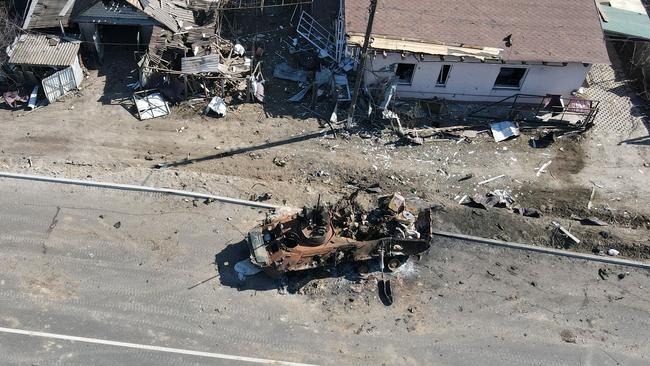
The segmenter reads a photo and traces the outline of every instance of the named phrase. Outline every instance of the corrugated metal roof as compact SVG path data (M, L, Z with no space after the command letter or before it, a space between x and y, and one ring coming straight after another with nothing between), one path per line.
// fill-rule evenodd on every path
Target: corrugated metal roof
M164 25L169 29L175 32L179 31L180 28L176 20L170 13L170 12L160 6L160 4L156 1L150 2L144 8L144 12Z
M601 7L608 20L606 22L602 21L603 30L607 33L629 37L646 39L650 40L650 19L647 15L620 9L604 5Z
M219 62L219 54L213 54L197 57L186 57L181 59L181 69L183 73L192 74L206 73L213 72L218 72Z
M9 63L21 65L67 67L73 64L78 54L81 42L77 41L63 40L56 36L44 35L22 34L12 46L10 53Z
M171 0L151 1L145 0L141 0L142 5L145 13L164 25L169 29L175 32L179 31L182 27L195 26L193 12L188 9L189 5L179 6L179 4L188 4L185 0L175 3Z
M158 22L146 14L140 9L135 7L129 3L117 0L107 1L109 2L100 1L73 18L75 22L104 23L116 25L156 25Z

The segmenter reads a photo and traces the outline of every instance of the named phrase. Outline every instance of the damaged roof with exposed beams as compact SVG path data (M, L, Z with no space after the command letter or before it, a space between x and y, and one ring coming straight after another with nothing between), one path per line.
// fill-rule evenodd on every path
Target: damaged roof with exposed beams
M372 35L395 39L406 39L426 43L460 46L504 48L499 58L506 61L609 63L596 5L593 0L548 0L544 1L522 0L465 0L461 1L451 0L381 0L378 6ZM346 25L348 34L359 35L365 32L368 16L368 2L347 0L345 4ZM512 47L506 47L504 39L512 33Z

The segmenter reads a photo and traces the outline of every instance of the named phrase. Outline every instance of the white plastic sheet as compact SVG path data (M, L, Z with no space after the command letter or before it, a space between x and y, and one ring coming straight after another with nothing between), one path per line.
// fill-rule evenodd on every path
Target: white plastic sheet
M491 130L494 138L496 142L500 142L513 137L521 135L519 129L515 123L510 121L504 121L502 122L498 122L490 124Z
M210 111L212 111L218 115L222 117L226 115L227 111L227 107L224 100L222 98L218 97L213 97L212 99L206 108L206 114Z

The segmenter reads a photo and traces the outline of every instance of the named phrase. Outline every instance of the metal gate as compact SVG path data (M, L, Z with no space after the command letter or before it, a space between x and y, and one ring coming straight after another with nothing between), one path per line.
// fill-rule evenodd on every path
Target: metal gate
M78 89L78 87L83 79L83 73L80 66L78 57L71 66L65 69L61 70L50 76L42 80L42 85L47 98L50 103L55 101L72 90Z

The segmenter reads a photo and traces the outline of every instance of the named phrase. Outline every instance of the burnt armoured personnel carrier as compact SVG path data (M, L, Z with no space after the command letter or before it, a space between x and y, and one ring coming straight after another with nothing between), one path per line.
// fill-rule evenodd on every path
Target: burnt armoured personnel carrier
M276 219L268 220L248 233L247 238L251 262L273 278L277 278L289 272L306 270L322 267L332 267L345 262L364 262L375 258L381 260L381 266L393 271L404 263L411 255L417 255L429 249L431 224L430 211L423 211L417 217L408 211L392 212L384 220L392 223L393 235L381 236L377 233L368 240L359 240L351 236L347 227L333 224L333 210L319 205L311 209L304 208L301 212L280 217Z

